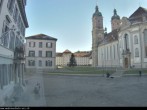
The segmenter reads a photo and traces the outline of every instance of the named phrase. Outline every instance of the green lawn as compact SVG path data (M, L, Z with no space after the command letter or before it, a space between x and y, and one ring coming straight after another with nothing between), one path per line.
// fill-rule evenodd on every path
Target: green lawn
M108 70L95 68L94 67L84 66L83 67L78 66L76 67L65 67L57 69L57 71L48 72L51 73L57 73L61 74L59 73L74 74L106 74L108 71L111 75L112 74L116 71L115 70L107 69ZM139 72L139 70L141 70L143 74L147 74L147 69L127 69L129 70L125 70L124 73L125 74L138 74Z
M126 74L139 74L139 71L141 70L143 74L147 74L147 69L146 69L131 69L127 70L123 73Z
M112 70L105 70L92 67L87 67L89 66L85 67L81 67L77 66L79 67L64 67L57 70L59 71L50 72L53 73L63 73L72 74L70 73L75 74L104 74L109 71L110 75L111 74L116 71Z

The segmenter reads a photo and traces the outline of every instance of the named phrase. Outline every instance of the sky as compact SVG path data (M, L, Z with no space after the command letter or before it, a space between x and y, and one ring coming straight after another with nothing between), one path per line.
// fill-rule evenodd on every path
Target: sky
M39 34L41 33L58 39L56 43L56 51L58 52L62 52L67 49L73 52L80 51L90 51L92 48L92 16L95 11L95 6L98 5L99 9L103 16L103 20L104 28L107 27L107 32L111 32L111 17L113 16L113 12L114 8L117 10L117 14L122 18L123 16L128 17L136 10L141 6L142 7L147 8L147 0L27 0L26 11L28 22L30 27L26 29L26 37L33 35Z

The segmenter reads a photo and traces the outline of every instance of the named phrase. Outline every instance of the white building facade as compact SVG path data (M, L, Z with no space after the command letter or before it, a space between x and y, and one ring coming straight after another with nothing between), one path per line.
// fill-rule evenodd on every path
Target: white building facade
M28 70L32 70L32 71L34 70L41 69L45 71L46 71L50 69L55 69L56 61L55 57L56 53L56 43L57 39L46 35L44 34L37 34L39 35L35 35L27 37L26 38L26 49L25 47L26 53L26 69Z
M28 22L26 17L25 8L26 4L26 0L0 0L0 94L1 92L0 101L0 105L3 105L4 103L3 99L7 96L10 96L13 90L13 88L14 84L19 83L23 83L22 80L23 80L24 62L19 62L19 64L15 61L14 60L15 55L13 54L16 52L16 48L24 47L25 31L27 27L28 29Z
M79 51L74 53L72 54L74 54L77 65L78 66L86 66L91 65L91 59L90 61L91 52L89 51ZM56 53L56 65L59 66L67 66L69 64L72 53L71 51L67 50L66 50L62 53Z
M111 19L112 29L113 30L109 33L106 32L106 28L105 31L103 34L103 38L101 39L98 38L96 44L97 42L97 51L98 55L97 56L98 62L97 67L113 67L132 68L147 68L147 45L146 41L147 37L147 9L140 7L129 17L130 18L124 17L121 19L120 18L117 14L116 10L114 10L114 14ZM94 29L99 27L93 27ZM97 34L99 34L99 31L97 31ZM94 37L97 37L95 34ZM97 16L99 15L95 15L93 16ZM93 23L95 23L94 20Z

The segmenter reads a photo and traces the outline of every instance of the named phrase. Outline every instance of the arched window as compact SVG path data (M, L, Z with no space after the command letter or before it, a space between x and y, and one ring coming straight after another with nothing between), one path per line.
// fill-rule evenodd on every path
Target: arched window
M135 57L139 57L139 49L137 47L135 50Z
M125 44L124 42L125 45L125 50L128 50L129 48L129 41L128 34L125 34L124 39Z
M10 34L10 41L9 48L13 50L14 50L14 46L15 42L14 43L15 37L15 35L13 31L11 31Z
M147 29L145 29L144 32L144 40L145 52L145 57L147 57Z
M134 44L138 44L138 38L136 34L134 37Z

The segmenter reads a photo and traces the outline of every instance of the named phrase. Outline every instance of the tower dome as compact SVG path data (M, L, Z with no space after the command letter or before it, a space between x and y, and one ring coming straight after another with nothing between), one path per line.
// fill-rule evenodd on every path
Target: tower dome
M98 6L96 6L95 9L95 14L94 12L93 17L96 16L102 16L102 14L103 13L99 12Z
M116 19L120 20L120 16L116 14L118 13L117 12L115 8L114 10L114 14L111 19L111 20Z

